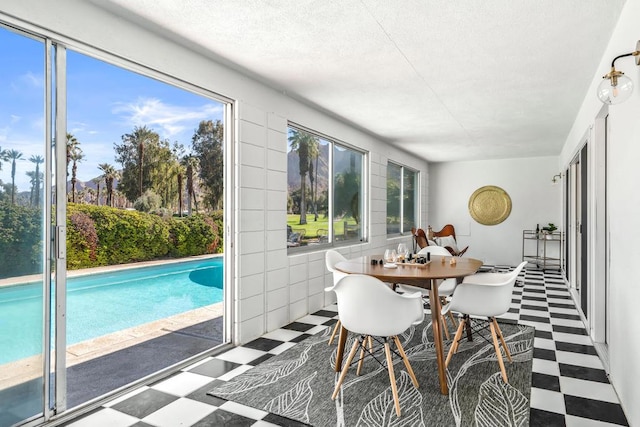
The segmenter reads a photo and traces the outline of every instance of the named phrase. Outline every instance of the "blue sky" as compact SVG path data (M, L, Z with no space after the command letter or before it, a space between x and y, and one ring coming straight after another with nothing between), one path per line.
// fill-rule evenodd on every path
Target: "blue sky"
M100 175L97 165L101 163L110 163L120 169L114 158L114 143L120 143L122 134L131 133L135 126L145 125L158 133L162 139L182 143L188 149L194 131L201 120L214 120L223 118L223 104L216 101L137 74L68 49L67 58L67 131L76 137L85 156L82 162L78 164L78 180L87 181ZM29 179L25 173L34 169L34 164L27 160L32 155L44 155L44 43L0 28L0 47L3 54L0 58L0 146L3 150L14 149L23 153L23 159L17 162L16 184L20 192L30 189ZM11 163L4 162L0 171L0 179L5 183L11 183Z

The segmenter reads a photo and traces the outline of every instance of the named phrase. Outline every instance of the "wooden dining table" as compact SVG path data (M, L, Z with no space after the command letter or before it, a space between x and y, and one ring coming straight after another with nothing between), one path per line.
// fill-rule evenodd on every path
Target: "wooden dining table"
M470 258L463 258L455 257L455 264L450 263L453 257L432 255L429 264L401 263L396 263L396 268L389 268L380 263L372 264L372 260L380 261L383 257L379 255L365 256L349 260L339 262L334 266L339 271L350 274L362 274L375 277L387 283L412 285L429 290L429 295L431 308L432 324L441 393L448 394L448 388L446 378L441 319L441 309L439 301L438 288L435 284L438 279L459 278L476 273L482 265L482 261ZM335 369L337 373L341 371L343 355L348 333L343 326L340 331Z

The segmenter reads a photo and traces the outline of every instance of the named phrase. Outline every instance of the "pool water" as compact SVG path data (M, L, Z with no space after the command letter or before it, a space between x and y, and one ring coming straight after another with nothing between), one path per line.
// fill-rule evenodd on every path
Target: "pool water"
M223 257L195 260L107 272L67 278L67 345L73 344L223 301ZM30 283L0 288L0 364L42 353L42 283Z

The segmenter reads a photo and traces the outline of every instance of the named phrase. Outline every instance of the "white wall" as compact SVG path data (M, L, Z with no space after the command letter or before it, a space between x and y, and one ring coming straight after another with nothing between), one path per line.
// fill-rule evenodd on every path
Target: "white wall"
M640 275L640 265L637 261L640 254L638 242L640 226L640 193L637 189L640 176L638 165L640 158L640 67L636 66L633 58L624 58L616 61L616 67L632 79L635 89L631 99L622 104L609 107L608 164L608 196L610 259L609 269L610 279L610 323L609 352L611 381L620 398L630 425L640 425L640 350L640 343L634 330L629 328L630 322L634 322L640 303L640 287L637 282ZM596 96L596 87L600 83L602 75L609 71L611 62L615 56L633 51L640 36L637 22L640 15L640 1L627 1L585 98L563 149L560 166L565 167L582 141L582 136L594 125L595 119L602 106ZM589 195L593 197L593 187Z
M470 246L465 256L483 260L486 264L517 265L522 261L522 230L536 229L536 224L545 225L550 222L557 225L561 224L561 205L562 183L552 185L551 178L559 172L557 157L540 157L534 158L441 163L430 164L429 174L430 186L429 209L426 222L423 226L430 224L435 231L440 230L446 223L454 224L459 247ZM490 226L479 224L470 216L468 206L469 199L475 190L486 185L498 186L508 193L512 202L511 215L502 223Z
M409 243L409 237L386 240L386 165L388 159L421 171L422 216L426 214L427 164L411 155L393 148L358 130L289 98L285 95L203 56L188 48L169 41L123 19L113 16L89 2L77 0L61 0L53 2L30 0L10 0L3 2L4 19L22 28L32 29L36 33L50 35L76 49L113 61L113 54L235 100L235 162L233 166L234 188L228 189L234 193L236 204L233 216L235 220L234 255L237 264L234 270L234 343L244 343L323 307L334 296L323 293L324 286L331 283L331 278L325 268L323 251L288 256L286 246L286 129L288 120L335 138L369 152L370 236L369 242L339 249L347 256L355 256L365 253L380 253L386 246L395 246L401 240Z

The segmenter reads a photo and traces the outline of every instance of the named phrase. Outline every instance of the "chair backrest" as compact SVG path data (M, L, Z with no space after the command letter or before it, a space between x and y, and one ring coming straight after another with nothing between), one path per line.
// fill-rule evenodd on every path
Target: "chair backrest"
M465 314L491 317L502 315L508 311L511 303L513 288L518 275L527 263L523 261L516 269L508 273L479 273L465 277L462 283L457 286L454 292L450 303L447 309Z
M416 229L415 227L411 229L416 245L417 244L418 248L423 248L428 246L428 242L426 234L424 230L420 228Z
M451 224L446 224L440 231L436 232L434 231L433 233L435 237L438 237L453 236L453 238L457 240L456 238L455 229L453 225Z
M325 257L325 263L328 270L333 273L333 281L335 286L343 277L347 276L347 273L344 273L335 269L335 265L339 262L347 260L343 255L338 252L334 250L327 250Z
M445 248L441 246L426 246L419 251L418 254L423 254L430 253L433 255L449 256L451 255L449 251Z
M421 293L399 294L391 290L385 283L374 277L365 275L351 274L341 279L331 290L335 291L337 298L339 319L345 328L353 333L387 337L400 334L412 325L422 322L424 315Z

